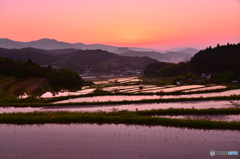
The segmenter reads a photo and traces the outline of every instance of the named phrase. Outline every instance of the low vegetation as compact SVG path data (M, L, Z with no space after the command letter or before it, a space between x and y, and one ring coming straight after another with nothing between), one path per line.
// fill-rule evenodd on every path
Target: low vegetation
M207 120L187 119L171 119L165 118L153 117L150 115L170 115L195 113L200 114L213 114L220 113L226 114L227 111L229 115L230 114L240 114L239 109L233 108L229 109L212 109L200 110L198 111L194 109L175 109L161 110L139 111L132 112L128 111L115 111L108 113L99 111L99 112L88 113L88 112L84 113L72 112L43 112L21 113L8 113L0 114L0 123L11 124L34 124L57 123L61 124L63 123L67 124L74 123L87 123L110 124L124 124L145 125L154 126L159 125L166 126L183 127L199 129L219 129L240 130L240 122L232 121L234 122L214 121Z

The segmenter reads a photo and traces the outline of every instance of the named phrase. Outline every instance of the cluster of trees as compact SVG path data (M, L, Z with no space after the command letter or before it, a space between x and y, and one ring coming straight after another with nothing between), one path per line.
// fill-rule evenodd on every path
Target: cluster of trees
M146 66L144 70L144 74L147 76L158 77L167 77L180 76L180 75L188 73L189 69L189 63L187 62L182 62L175 64L176 63L171 63L160 62L156 63L152 63Z
M166 63L160 62L156 63L152 63L146 66L143 73L147 76L158 77L170 77L183 75L188 73L193 74L197 76L201 75L202 73L209 74L213 74L213 80L220 82L227 82L233 80L240 80L240 61L239 63L240 55L240 43L238 44L228 44L222 46L218 45L214 48L209 47L205 49L200 51L192 57L189 62L184 62L173 64L175 63Z
M63 88L77 88L81 87L82 81L82 80L78 73L70 69L62 68L54 68L50 66L46 67L42 67L38 64L34 63L29 59L25 62L12 60L12 59L0 57L0 74L2 74L6 76L12 76L18 78L25 78L38 77L42 78L47 79L50 84Z
M219 44L217 47L213 48L209 47L204 50L202 50L195 55L190 61L190 65L189 69L194 73L196 74L200 74L204 72L207 73L221 73L230 71L234 71L239 72L240 70L240 61L239 63L240 55L240 43L238 44L229 44L221 46Z

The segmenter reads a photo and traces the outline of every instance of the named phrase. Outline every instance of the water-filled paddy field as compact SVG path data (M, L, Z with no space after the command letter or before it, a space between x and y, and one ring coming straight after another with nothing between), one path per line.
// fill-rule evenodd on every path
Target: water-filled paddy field
M159 87L154 85L129 85L127 86L117 86L103 87L103 90L106 91L112 92L129 93L133 94L142 93L156 93L160 92L169 93L179 91L186 93L188 92L195 93L202 91L217 90L226 88L226 86L214 86L194 85L180 86L172 85L168 85ZM84 89L74 92L63 91L51 93L52 92L47 92L41 95L42 98L48 98L64 96L75 95L82 95L91 93L97 88L84 88ZM240 90L238 90L238 94L240 94ZM24 96L22 97L26 97L28 96ZM141 87L142 89L139 88Z
M208 130L155 126L126 125L122 124L117 125L111 124L105 124L101 125L93 124L64 124L22 125L0 124L0 158L8 159L16 158L20 159L57 158L62 159L69 158L73 159L83 158L122 159L149 158L153 159L158 158L162 159L181 158L185 159L192 158L196 159L209 158L213 158L210 154L210 150L221 151L236 151L240 152L240 131L220 130ZM132 111L136 111L157 109L180 108L208 109L209 108L234 108L234 106L230 101L224 100L195 101L156 103L123 104L91 105L65 105L57 106L29 107L18 108L9 106L0 108L0 115L4 113L23 112L53 112L57 111L80 112L116 112L124 110ZM240 95L240 89L213 93L190 94L184 95L166 95L162 96L158 95L123 95L101 96L75 98L57 102L55 103L94 102L119 101L134 101L146 99L192 98L212 97L221 96ZM138 85L134 86L106 87L106 91L117 91L125 93L145 93L182 91L189 92L194 92L215 89L222 89L222 86L218 86L206 87L201 85L185 86L172 86L158 87L149 85L140 90ZM192 114L175 116L171 115L160 116L158 117L171 118L167 120L182 119L200 119L197 124L201 124L204 120L221 121L227 121L228 126L232 121L240 121L240 114L231 114L208 115L204 114L200 115ZM75 92L61 92L54 94L47 92L41 97L48 98L60 96L78 95L91 93L94 89L86 89ZM215 156L215 158L229 158L238 159L239 155L233 156Z
M236 95L240 95L240 89L235 89L237 90L230 90L221 92L207 93L194 94L178 95L162 95L164 96L158 95L115 95L103 96L85 97L76 98L54 102L57 103L68 103L73 102L71 103L78 102L98 102L117 101L132 101L148 99L160 99L179 98L201 98L212 97L227 96Z
M76 106L78 105L72 106L73 105L66 106L68 105L62 106L41 107L34 108L32 107L25 107L21 108L15 107L0 107L0 113L4 113L23 112L30 112L39 111L43 112L52 111L60 111L81 112L92 112L101 111L110 112L114 110L119 110L117 111L126 110L132 111L141 110L164 109L173 108L193 108L197 109L218 108L233 108L234 106L228 101L195 101L189 102L178 102L158 103L153 103L133 104L126 104L106 105L86 105Z
M187 159L191 158L198 159L214 158L209 154L211 150L220 151L236 151L240 152L240 131L218 130L198 130L183 128L178 128L157 126L149 127L145 126L104 124L105 125L89 124L75 124L65 125L55 124L33 125L12 125L0 124L0 158L9 159L15 158L20 159L67 159L65 158L74 159L84 158L101 159L138 159L142 158L147 159L176 159L174 158ZM213 157L227 159L225 158L238 159L239 155L234 156L215 156Z

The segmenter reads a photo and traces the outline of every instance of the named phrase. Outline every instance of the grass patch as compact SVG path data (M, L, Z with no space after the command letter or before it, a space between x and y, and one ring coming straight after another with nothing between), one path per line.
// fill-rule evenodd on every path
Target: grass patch
M146 114L147 111L138 111L134 112L126 111L116 111L108 113L104 112L83 113L71 112L43 112L21 113L8 113L0 114L0 123L9 124L37 124L56 123L60 124L65 123L65 124L76 123L87 123L110 124L127 124L156 126L157 125L165 126L182 127L192 128L199 129L207 129L240 130L240 122L211 121L209 120L187 119L172 119L155 117L147 116L145 115L162 114L169 114L167 115L174 113L171 111L179 112L186 112L190 113L190 111L196 111L192 109L174 109L170 110L162 110L157 113L152 110L149 114ZM208 109L206 111L220 112L225 111L222 109L217 110L217 109L212 110ZM234 110L230 109L229 112L234 111ZM202 113L207 113L202 110L201 109Z

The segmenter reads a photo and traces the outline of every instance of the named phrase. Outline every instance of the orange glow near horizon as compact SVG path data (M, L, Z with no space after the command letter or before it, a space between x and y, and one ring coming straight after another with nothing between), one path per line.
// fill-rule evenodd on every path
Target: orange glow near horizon
M86 1L80 0L40 0L0 0L0 19L1 23L0 38L7 38L18 41L31 41L43 38L49 38L72 43L79 42L89 44L94 43L98 43L118 46L147 47L161 49L165 49L175 47L189 47L204 48L211 45L230 43L240 43L240 5L239 0L209 0L181 0L183 1L175 0L170 1L162 0L117 0L113 1L109 0L100 0L102 1L90 0Z

